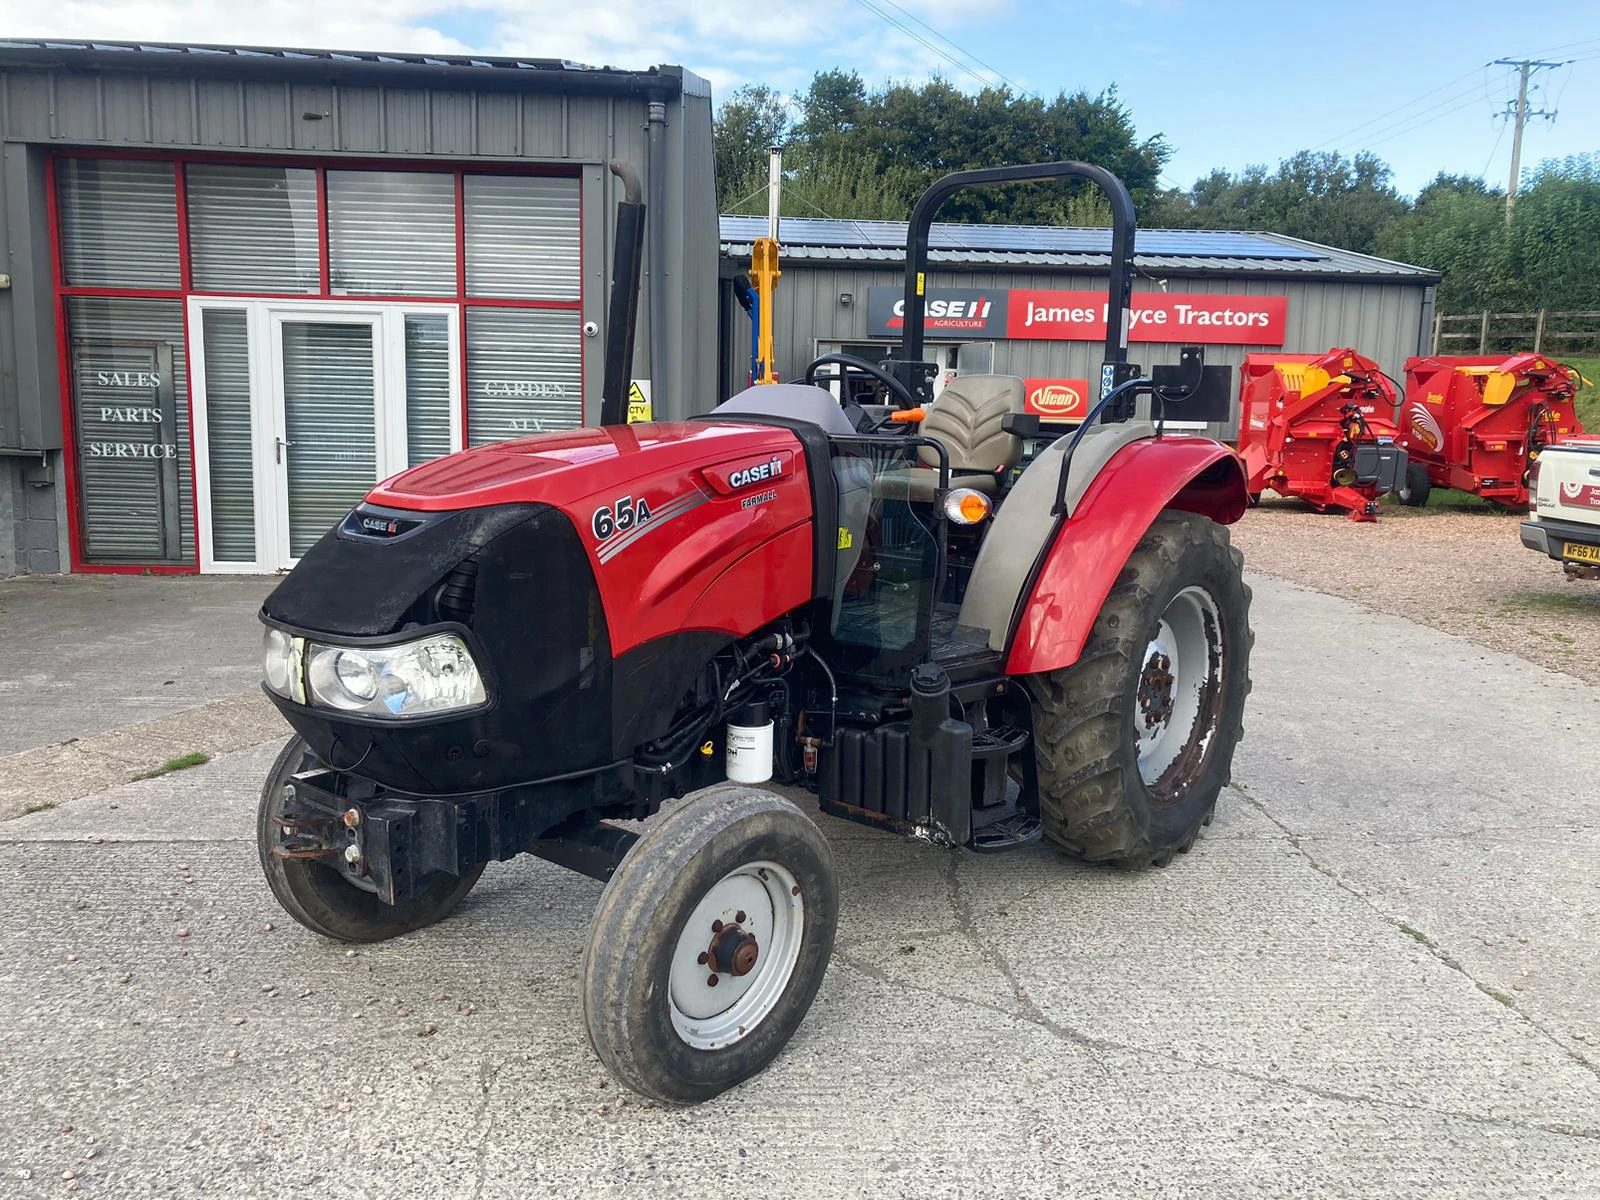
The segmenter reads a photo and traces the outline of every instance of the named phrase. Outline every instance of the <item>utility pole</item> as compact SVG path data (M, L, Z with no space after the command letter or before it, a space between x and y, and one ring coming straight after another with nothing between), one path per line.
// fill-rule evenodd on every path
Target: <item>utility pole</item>
M1555 110L1546 109L1530 112L1527 106L1528 85L1531 74L1540 69L1552 69L1566 64L1558 62L1500 59L1493 64L1519 68L1519 87L1516 102L1508 103L1506 117L1514 121L1514 134L1506 204L1505 221L1510 224L1515 203L1519 179L1523 131L1529 117L1539 117L1554 121Z

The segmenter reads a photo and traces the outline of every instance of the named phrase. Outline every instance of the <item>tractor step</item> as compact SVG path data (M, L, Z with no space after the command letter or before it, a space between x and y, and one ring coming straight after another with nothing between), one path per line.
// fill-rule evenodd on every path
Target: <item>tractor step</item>
M1016 849L1040 840L1043 828L1041 819L1037 815L1025 812L1016 812L1009 818L989 824L976 831L968 845L971 850L978 853L997 853Z

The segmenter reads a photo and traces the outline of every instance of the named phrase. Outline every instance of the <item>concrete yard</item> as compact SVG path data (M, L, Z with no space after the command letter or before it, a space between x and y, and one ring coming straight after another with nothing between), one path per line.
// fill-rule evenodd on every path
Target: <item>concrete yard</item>
M256 793L276 743L225 752L193 770L91 791L0 827L0 1196L180 1197L879 1196L1329 1196L1592 1197L1600 1193L1600 803L1583 755L1600 751L1600 688L1458 637L1257 575L1255 689L1232 788L1195 851L1162 871L1134 874L1078 866L1041 847L988 858L928 848L819 816L839 859L844 892L838 951L817 1003L793 1044L763 1076L695 1110L668 1109L618 1092L590 1053L578 1008L576 968L600 885L531 859L492 867L454 919L410 938L349 952L302 930L277 909L260 877L252 835ZM17 689L0 696L0 724L12 735L28 699Z

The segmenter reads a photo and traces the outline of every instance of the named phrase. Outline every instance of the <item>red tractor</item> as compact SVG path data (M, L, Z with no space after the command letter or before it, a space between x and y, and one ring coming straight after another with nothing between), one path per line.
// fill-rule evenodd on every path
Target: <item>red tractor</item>
M1399 440L1410 456L1406 479L1398 494L1403 504L1424 506L1433 487L1458 489L1509 507L1526 508L1529 499L1528 472L1545 446L1583 432L1573 407L1578 384L1573 370L1542 355L1527 353L1507 357L1489 356L1418 357L1406 361L1406 388L1399 419Z
M1352 521L1376 521L1380 497L1398 487L1405 478L1406 452L1395 445L1394 388L1377 363L1349 349L1335 349L1322 354L1247 354L1241 372L1241 404L1238 450L1245 463L1248 490L1253 503L1268 487L1281 495L1301 498L1319 510L1342 507Z
M263 605L266 691L296 732L265 783L258 824L260 860L274 895L300 923L335 940L376 941L438 922L463 900L489 862L531 853L605 882L580 976L583 1014L597 1056L625 1085L666 1102L702 1101L764 1068L801 1024L828 966L840 904L832 853L815 822L766 783L812 791L824 813L960 851L1002 851L1044 839L1077 858L1132 867L1163 866L1195 843L1228 777L1249 687L1249 592L1226 530L1248 503L1239 461L1225 445L1132 420L1136 393L1161 406L1195 392L1142 377L1126 358L1134 210L1121 181L1094 165L1056 163L951 174L920 199L908 228L903 352L885 365L834 354L811 364L804 383L755 387L688 422L621 425L622 388L607 388L602 426L482 447L416 467L380 485L309 551ZM1105 191L1115 213L1102 396L1081 427L1050 429L1025 412L1020 378L963 375L933 402L922 352L928 231L939 202L959 188L1051 179L1089 180ZM818 383L825 375L871 378L888 404L842 403ZM1025 440L1048 444L1017 472Z

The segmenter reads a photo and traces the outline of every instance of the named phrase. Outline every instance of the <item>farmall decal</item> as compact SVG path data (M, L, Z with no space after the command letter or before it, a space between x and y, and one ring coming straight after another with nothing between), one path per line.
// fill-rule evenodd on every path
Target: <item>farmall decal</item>
M1431 411L1420 401L1413 401L1407 410L1406 415L1410 422L1413 434L1424 447L1431 452L1439 452L1444 444L1442 431Z

